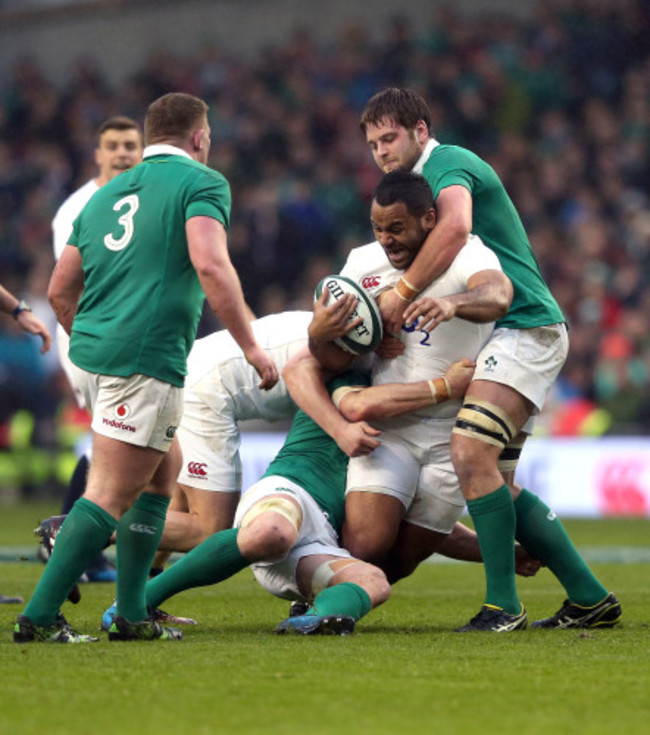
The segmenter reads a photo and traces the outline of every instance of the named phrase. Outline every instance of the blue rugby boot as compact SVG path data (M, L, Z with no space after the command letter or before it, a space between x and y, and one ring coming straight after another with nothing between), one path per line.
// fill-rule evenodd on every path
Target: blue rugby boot
M343 636L353 634L355 627L355 621L353 617L346 615L301 615L288 618L277 625L274 631L277 634L319 635L336 635Z

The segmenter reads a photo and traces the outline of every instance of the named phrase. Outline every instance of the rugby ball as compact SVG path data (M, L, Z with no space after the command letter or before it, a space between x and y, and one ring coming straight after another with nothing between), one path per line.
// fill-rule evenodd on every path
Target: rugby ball
M324 287L329 293L327 305L331 304L333 300L338 300L345 294L351 294L357 298L357 306L349 321L354 321L360 317L363 322L345 335L333 341L344 350L356 355L366 354L375 350L381 341L383 335L382 322L379 308L374 298L365 291L362 287L352 280L346 277L338 275L328 275L317 284L315 292L315 302L321 297Z

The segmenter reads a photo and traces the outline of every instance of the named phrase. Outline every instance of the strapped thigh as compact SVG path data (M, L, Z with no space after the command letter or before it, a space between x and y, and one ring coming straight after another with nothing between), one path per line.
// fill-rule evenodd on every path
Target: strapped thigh
M511 443L515 434L515 429L506 413L500 407L486 401L475 399L470 402L464 403L458 414L452 433L465 436L504 449Z
M518 463L525 441L525 439L517 441L516 440L509 443L500 454L497 463L497 468L501 473L508 472L513 472L516 470Z
M252 523L253 520L267 511L271 511L279 514L289 521L298 533L302 519L302 510L291 500L285 496L279 495L262 499L252 505L250 509L244 515L241 522L240 527L245 528Z

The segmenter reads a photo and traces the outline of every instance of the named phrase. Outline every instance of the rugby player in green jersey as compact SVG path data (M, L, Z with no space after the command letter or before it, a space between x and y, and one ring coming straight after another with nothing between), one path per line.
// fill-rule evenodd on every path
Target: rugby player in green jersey
M238 277L228 255L227 239L231 202L229 185L222 175L206 166L211 143L206 102L188 94L170 93L151 103L145 118L144 162L110 180L94 195L74 223L73 232L55 267L48 294L58 320L71 336L69 355L85 400L92 413L93 453L85 491L63 523L53 552L33 596L14 626L14 641L77 643L96 639L76 633L60 614L60 607L79 576L116 530L118 613L109 632L109 640L178 639L181 632L163 627L147 615L145 584L162 531L169 500L180 466L180 450L174 436L181 417L186 363L205 298L243 350L246 360L256 368L262 388L271 388L279 379L275 364L254 338Z
M526 614L516 591L513 549L515 538L555 574L567 591L567 599L556 615L532 624L539 627L611 627L621 618L621 604L594 576L576 550L555 514L534 494L515 485L514 472L525 440L568 353L568 337L564 317L543 279L520 218L495 170L476 155L463 147L441 144L432 136L430 111L422 97L410 89L388 88L371 98L362 112L360 125L377 164L386 173L400 168L423 174L433 192L437 214L436 224L394 288L383 294L381 309L388 331L398 335L404 323L408 328L420 317L439 323L440 309L414 303L420 292L445 272L472 233L480 237L484 244L495 252L515 291L509 312L496 323L495 332L478 357L476 371L458 416L451 443L452 458L481 546L486 576L486 602L477 615L458 631L510 631L526 626Z

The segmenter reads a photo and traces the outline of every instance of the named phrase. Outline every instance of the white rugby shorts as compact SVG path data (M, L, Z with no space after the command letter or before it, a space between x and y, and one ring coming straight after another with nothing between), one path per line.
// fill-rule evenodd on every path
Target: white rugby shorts
M560 323L527 329L497 328L494 332L477 357L474 380L483 380L501 383L513 388L535 405L537 414L542 409L547 396L567 358L569 345L568 331L565 323ZM524 431L531 433L526 424Z
M356 491L386 494L398 498L406 510L404 520L412 524L442 533L450 533L465 507L465 500L451 460L450 449L451 430L455 422L453 418L436 420L436 431L432 432L430 445L426 449L412 444L396 434L386 431L380 437L381 445L367 456L353 458L349 461L346 493Z
M183 389L147 376L136 374L129 377L109 376L87 372L72 363L72 373L74 384L81 392L85 402L92 414L91 429L98 434L138 446L150 447L165 453L170 447L182 415Z
M57 324L56 331L56 343L60 365L66 375L76 400L78 407L82 409L86 408L85 402L81 390L75 384L74 364L70 360L68 355L69 349L70 337L64 329L61 324Z
M254 563L251 567L258 582L264 589L279 598L290 600L305 599L298 589L296 578L296 569L301 558L311 555L322 554L345 558L352 558L349 552L339 546L337 533L314 499L299 485L281 476L265 476L244 493L238 506L234 522L234 527L240 527L243 518L250 508L257 502L271 495L279 493L288 495L300 505L302 512L302 521L294 547L284 559L274 561Z
M241 442L240 429L234 417L234 409L228 398L216 391L211 398L210 405L199 395L190 388L185 388L183 416L177 433L183 456L183 464L178 479L179 484L208 491L233 493L241 491L242 464L239 452Z

